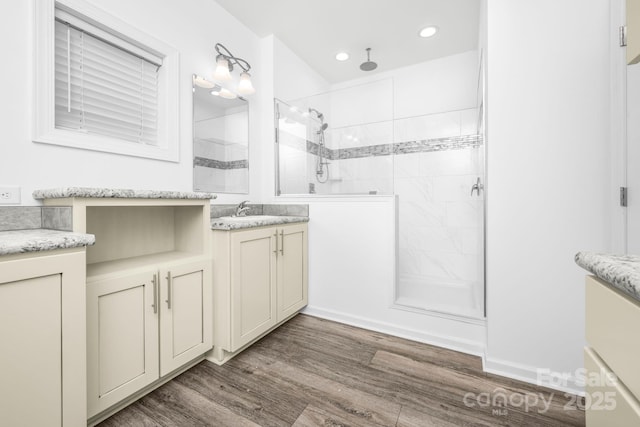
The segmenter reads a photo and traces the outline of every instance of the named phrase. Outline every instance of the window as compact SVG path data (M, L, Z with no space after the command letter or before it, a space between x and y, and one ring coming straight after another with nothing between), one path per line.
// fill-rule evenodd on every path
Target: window
M34 141L60 145L178 162L177 52L163 44L83 1L75 0L39 0L34 2L36 6L36 74Z

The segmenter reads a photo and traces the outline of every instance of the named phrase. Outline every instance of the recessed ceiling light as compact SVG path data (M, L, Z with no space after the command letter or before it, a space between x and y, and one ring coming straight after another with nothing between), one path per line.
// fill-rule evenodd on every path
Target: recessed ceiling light
M437 27L433 26L429 26L424 28L419 32L420 37L426 38L431 37L437 33L438 29Z
M349 59L349 54L345 52L340 52L336 54L335 58L339 61L345 61Z

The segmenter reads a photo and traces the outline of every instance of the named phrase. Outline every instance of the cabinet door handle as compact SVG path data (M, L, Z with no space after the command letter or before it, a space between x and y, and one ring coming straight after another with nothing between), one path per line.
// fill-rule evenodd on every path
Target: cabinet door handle
M152 306L154 311L154 314L156 314L158 309L158 303L157 305L158 300L157 295L158 295L157 290L158 283L157 282L157 274L154 274L153 277L152 281L153 287L153 302Z
M280 252L283 257L284 253L284 230L281 230L280 233L281 239Z
M277 257L278 251L278 236L277 229L275 235L274 233L275 241L275 250L273 251L276 255Z
M167 297L166 302L168 307L166 308L171 309L171 307L172 281L171 272L169 271L166 276L167 280Z

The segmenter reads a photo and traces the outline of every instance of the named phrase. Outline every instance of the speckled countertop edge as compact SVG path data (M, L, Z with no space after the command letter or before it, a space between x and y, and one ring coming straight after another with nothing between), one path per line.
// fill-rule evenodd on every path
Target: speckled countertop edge
M79 247L91 245L95 244L95 236L90 234L86 234L44 229L32 229L28 230L0 231L0 255L5 255L34 252L38 252Z
M38 200L42 199L65 198L73 197L86 198L119 198L168 199L215 199L217 195L210 193L191 192L150 190L116 189L104 188L79 187L66 187L59 188L36 190L32 193L33 198Z
M252 220L248 221L244 220L239 221L229 217L211 218L211 230L219 230L228 231L233 230L253 228L265 226L294 223L309 222L309 217L293 216L263 216L258 215L254 216L251 216Z
M640 256L632 255L620 255L585 252L579 252L575 257L575 262L580 266L621 291L627 294L640 302Z

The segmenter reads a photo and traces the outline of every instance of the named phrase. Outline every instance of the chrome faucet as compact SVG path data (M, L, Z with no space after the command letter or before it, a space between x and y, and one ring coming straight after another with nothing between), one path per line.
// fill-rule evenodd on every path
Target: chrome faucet
M250 207L245 205L250 201L246 200L238 204L238 205L235 210L235 213L231 216L235 217L246 216L247 212L252 208Z

